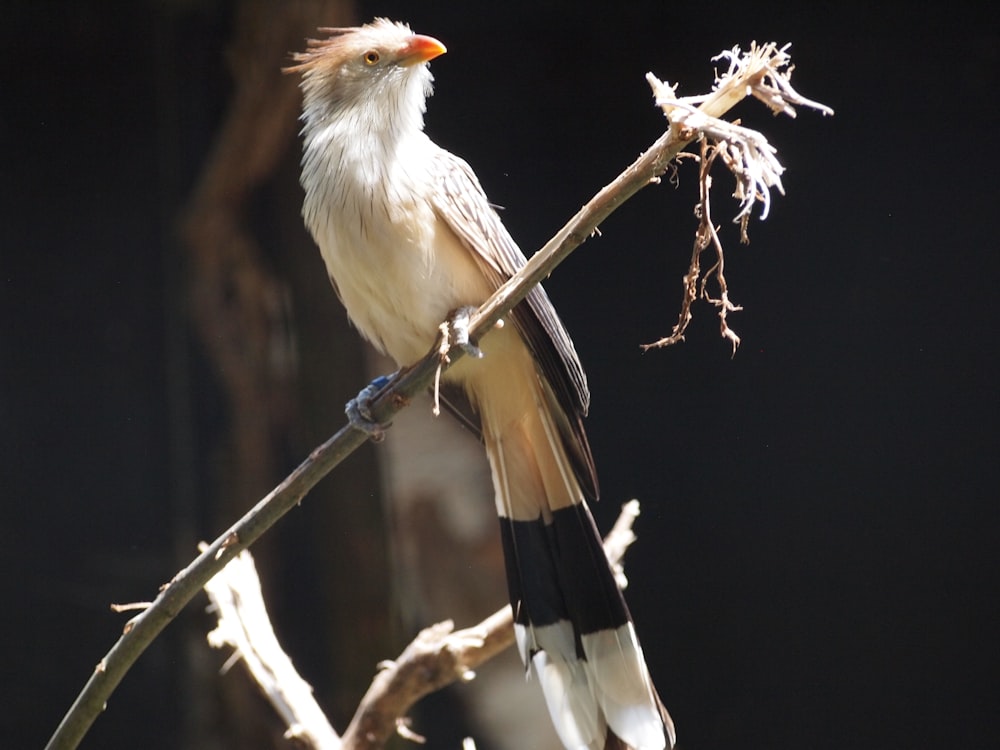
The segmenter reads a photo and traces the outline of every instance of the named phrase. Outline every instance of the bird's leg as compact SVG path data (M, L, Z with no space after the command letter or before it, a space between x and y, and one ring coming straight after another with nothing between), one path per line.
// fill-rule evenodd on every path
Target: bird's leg
M436 416L440 416L440 382L442 371L445 365L450 363L449 354L452 348L458 348L474 359L480 359L484 357L482 350L475 344L471 342L469 329L472 315L478 310L473 306L464 306L451 311L439 327L438 351L439 361L435 375L433 387L433 402L432 413Z
M451 312L442 327L442 331L446 338L448 348L457 347L461 349L468 355L477 359L483 358L483 352L475 343L471 342L469 330L472 315L478 310L473 306L463 306Z
M345 406L345 412L352 427L368 435L373 442L381 442L384 438L386 429L391 426L391 422L380 423L374 419L371 410L371 403L374 397L394 378L397 373L391 375L376 377L373 381L363 388L356 397L347 402Z

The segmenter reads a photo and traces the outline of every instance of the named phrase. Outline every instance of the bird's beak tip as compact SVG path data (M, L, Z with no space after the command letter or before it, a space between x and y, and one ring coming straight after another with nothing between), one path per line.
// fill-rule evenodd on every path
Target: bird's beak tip
M402 51L400 60L403 64L410 65L428 61L444 54L447 50L443 44L433 37L422 35L413 35Z

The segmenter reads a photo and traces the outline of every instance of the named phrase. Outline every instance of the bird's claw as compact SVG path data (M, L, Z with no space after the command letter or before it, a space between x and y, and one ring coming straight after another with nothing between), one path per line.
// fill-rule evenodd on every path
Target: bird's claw
M474 343L470 339L470 325L472 315L478 310L474 306L463 306L451 312L447 320L448 332L448 342L451 346L460 348L469 356L478 359L485 357L483 351Z
M352 427L366 434L374 442L381 442L385 436L385 430L391 426L391 422L381 423L374 419L371 409L371 402L375 395L390 382L392 376L379 376L361 390L357 396L345 404L345 412Z

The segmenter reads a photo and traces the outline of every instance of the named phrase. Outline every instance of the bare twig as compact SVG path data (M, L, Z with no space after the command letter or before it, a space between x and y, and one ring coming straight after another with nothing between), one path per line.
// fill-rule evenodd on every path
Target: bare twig
M696 134L702 140L699 177L700 199L696 213L700 219L688 271L683 280L683 293L679 318L670 335L643 346L643 350L671 345L684 340L684 332L692 319L691 304L699 296L719 308L720 334L732 344L734 356L741 340L726 322L728 313L742 309L730 301L724 270L724 250L710 211L711 166L718 156L736 179L735 196L741 207L733 220L740 225L741 242L748 243L748 223L754 204L759 201L762 205L760 219L766 219L770 209L772 187L784 193L780 177L785 169L776 157L777 152L761 132L719 119L718 108L731 105L749 95L762 101L776 114L797 115L792 105L809 107L832 116L832 109L802 96L790 85L792 69L787 45L779 49L772 43L759 46L753 42L745 54L737 46L712 59L728 61L728 70L717 75L713 93L705 96L677 97L675 88L648 72L647 80L672 129L684 134ZM711 244L716 250L716 261L699 284L701 254ZM706 280L713 277L719 289L719 297L713 297L706 290Z
M216 648L233 647L235 656L244 662L252 676L288 728L286 736L313 750L339 750L342 743L314 698L310 685L303 680L281 647L270 623L253 559L248 550L243 550L204 586L217 617L217 627L208 634L208 643Z
M698 297L702 298L719 308L720 334L731 342L734 356L741 339L727 324L728 312L743 310L729 300L728 287L724 272L724 250L711 214L711 168L716 158L723 153L718 145L710 144L708 139L701 139L699 189L700 198L695 213L700 219L694 242L688 270L683 279L683 296L678 320L670 335L650 344L643 345L643 350L672 345L684 340L685 330L692 319L691 306ZM716 259L705 275L701 276L701 255L710 245L715 249ZM712 297L707 288L707 280L714 278L719 288L719 298Z
M47 750L75 749L133 663L160 632L220 569L299 503L316 483L368 439L365 433L347 424L309 456L298 468L163 587L150 607L131 620L125 632L101 661L49 741ZM724 75L712 93L702 98L697 109L681 100L670 103L670 109L689 113L677 119L670 117L671 128L612 182L597 193L524 267L493 294L470 319L469 339L480 339L576 248L596 233L601 222L643 187L656 183L675 157L718 118L748 94L766 96L777 106L783 101L809 105L808 100L796 99L790 87L776 84L775 58L787 63L784 48L771 58L762 58L759 49L744 71L748 78L731 81ZM371 399L371 417L383 424L431 384L439 366L446 367L465 355L461 347L453 347L448 355L450 362L443 365L437 344L421 361L401 372Z

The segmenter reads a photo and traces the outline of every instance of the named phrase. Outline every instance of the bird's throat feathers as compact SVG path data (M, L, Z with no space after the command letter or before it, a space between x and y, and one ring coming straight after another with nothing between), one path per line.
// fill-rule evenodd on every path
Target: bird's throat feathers
M422 130L426 99L432 92L432 76L426 63L406 68L394 68L383 72L361 71L372 75L360 78L348 63L338 68L317 67L305 70L303 84L303 133L307 138L313 130L339 125L338 130L356 139L360 133L384 141Z
M334 196L320 195L333 186L352 189L369 195L391 184L398 175L384 174L386 164L399 164L401 152L413 160L427 140L422 131L426 97L431 93L432 76L426 64L393 68L360 80L348 62L339 67L317 66L304 71L302 184L307 194L307 205L311 199L327 200ZM382 89L375 96L372 89Z

